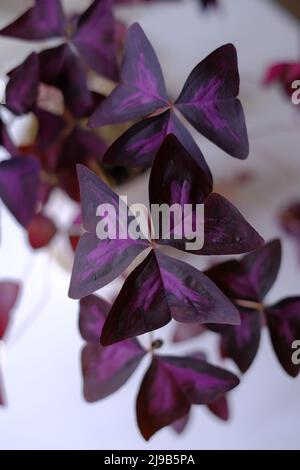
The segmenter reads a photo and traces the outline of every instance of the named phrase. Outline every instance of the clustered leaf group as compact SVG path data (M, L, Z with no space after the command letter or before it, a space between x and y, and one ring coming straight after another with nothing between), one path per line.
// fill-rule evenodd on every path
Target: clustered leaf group
M92 402L102 399L116 391L129 379L146 355L152 356L138 393L136 403L137 423L146 440L163 427L171 425L176 432L181 432L187 424L192 405L205 405L219 418L227 421L229 414L226 394L239 384L236 374L208 363L202 350L184 356L168 356L158 353L161 340L153 340L147 349L136 337L164 326L172 320L176 321L174 340L179 341L198 335L208 329L219 333L222 356L231 358L243 373L249 368L258 350L261 326L268 326L276 355L288 374L296 377L300 368L290 362L290 347L294 339L300 336L300 298L287 298L272 306L265 305L264 299L275 280L280 266L281 248L278 240L265 245L263 239L228 200L213 191L213 177L201 151L184 123L184 118L202 135L234 158L244 159L248 156L249 146L243 108L238 98L239 78L236 49L232 44L223 45L203 59L190 73L176 101L169 98L158 58L140 25L134 24L130 27L124 44L124 31L113 15L114 3L135 3L128 0L95 0L83 14L67 17L59 0L36 0L35 5L12 23L0 31L1 35L27 40L61 39L62 44L38 53L32 52L20 65L9 72L4 106L16 116L32 113L37 121L37 132L31 145L17 147L11 139L4 121L0 121L0 142L12 157L0 163L0 198L27 232L32 248L47 246L58 231L55 222L46 215L47 202L54 188L60 188L75 201L81 201L83 234L77 246L69 292L70 297L80 299L80 331L86 343L82 353L82 368L85 400ZM168 240L158 233L151 238L99 240L96 233L98 205L110 203L119 212L120 207L126 211L128 221L139 225L125 204L101 176L120 168L151 168L148 189L150 204L204 205L204 245L194 255L236 255L252 252L240 260L227 261L202 272L176 257L176 249L187 253L186 239L178 240L174 235L176 227L172 224ZM112 304L93 294L121 275L127 278ZM0 339L6 329L9 313L18 295L15 288L10 299L2 295L0 286ZM116 83L108 97L89 88L89 76L96 73ZM99 135L99 128L128 122L128 129L111 143ZM204 7L217 4L216 0L200 1ZM165 245L173 248L173 257L165 253ZM123 48L122 61L118 67L119 55ZM191 218L196 217L192 208Z

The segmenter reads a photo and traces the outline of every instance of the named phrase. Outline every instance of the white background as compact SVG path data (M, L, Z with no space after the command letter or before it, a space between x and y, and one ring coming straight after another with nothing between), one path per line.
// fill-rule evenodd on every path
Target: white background
M15 312L15 317L2 359L4 380L8 398L8 406L0 411L0 449L221 449L300 448L300 379L290 379L282 370L272 350L267 331L263 332L260 350L252 367L242 378L242 384L230 395L231 421L225 424L217 420L203 407L193 410L193 418L186 433L179 438L168 428L160 432L148 443L143 442L135 424L134 399L147 363L147 358L132 378L122 389L103 401L90 406L84 402L81 393L80 351L82 344L77 327L78 303L67 298L69 272L66 268L70 261L68 253L57 244L33 257L22 232L5 209L1 208L0 278L26 279L21 301ZM221 0L222 9L204 15L193 0L186 0L177 5L160 5L126 9L119 14L129 22L140 21L160 56L170 92L176 95L193 66L215 48L227 42L233 42L238 50L242 83L241 97L245 106L251 145L250 158L245 162L236 161L196 134L197 140L212 167L217 187L235 203L267 240L281 234L276 218L279 210L295 198L300 198L299 175L299 137L295 131L299 121L296 110L275 90L261 89L260 82L265 68L274 61L299 58L299 25L269 0ZM287 295L300 295L300 261L293 243L284 237L284 263L279 277L267 300L274 302ZM35 45L0 38L1 72L17 64ZM165 347L163 351L182 352L199 348L207 351L212 361L218 361L215 336L209 334L182 347L172 348ZM0 12L1 25L15 16L31 2L1 1ZM147 189L147 177L137 180L135 187L119 189L124 194L127 190L132 201L143 202ZM254 180L239 186L234 183L234 176L244 171L251 172ZM198 266L206 267L210 260L190 256L189 261ZM53 208L61 208L59 195ZM234 365L228 361L224 364L236 372ZM168 336L167 328L156 336ZM67 5L87 3L68 1Z

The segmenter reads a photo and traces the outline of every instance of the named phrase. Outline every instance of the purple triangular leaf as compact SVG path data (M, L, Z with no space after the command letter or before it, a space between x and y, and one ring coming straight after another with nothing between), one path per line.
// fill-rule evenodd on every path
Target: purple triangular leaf
M178 204L182 207L181 229L188 230L187 224L191 226L196 218L196 206L204 203L204 220L197 220L204 235L198 234L199 238L204 238L204 245L196 249L193 245L190 249L186 247L187 238L190 234L185 232L184 236L179 240L173 237L175 229L179 228L178 222L175 228L171 227L171 239L163 239L163 234L157 237L159 243L170 245L182 250L191 251L196 254L216 255L223 254L236 254L250 251L262 245L263 241L260 236L243 217L237 209L224 198L216 194L210 194L212 190L212 183L205 172L196 162L174 135L168 135L157 152L152 168L149 184L149 198L151 204L166 204L170 205ZM190 210L193 214L192 221L188 221L189 215L185 213L188 204L192 205ZM195 230L195 226L190 228Z
M107 345L160 328L170 322L171 317L166 296L155 255L152 250L142 263L138 265L128 277L125 282L106 319L100 340L102 345ZM145 291L147 295L145 298Z
M273 346L274 349L280 363L284 369L290 376L295 377L299 374L300 368L299 358L300 354L295 351L293 343L298 339L298 351L300 346L300 297L291 297L285 299L274 305L266 308L265 312ZM293 352L297 356L296 361L293 361Z
M60 116L49 112L45 110L40 108L35 108L35 115L38 121L38 126L37 143L40 149L46 149L51 146L61 135L65 129L67 124L65 120Z
M92 172L82 165L78 165L77 168L80 185L80 189L82 206L82 213L83 227L90 233L85 233L81 238L76 250L74 263L69 292L70 297L75 298L85 297L109 283L122 273L136 257L140 253L148 246L145 240L134 240L129 237L122 239L118 237L118 230L120 226L128 221L127 207L123 201L99 178ZM96 230L100 217L95 214L100 204L110 204L115 210L117 224L116 229L117 238L107 238L102 240L97 237ZM123 218L120 213L119 206L124 214Z
M88 162L90 160L97 160L99 162L105 150L106 146L102 139L93 132L84 129L77 125L76 125L64 141L60 154L58 165L58 169L73 166L74 168L76 164L80 164Z
M207 177L205 173L175 136L171 133L164 140L157 153L153 164L149 182L149 198L150 204L167 204L170 206L176 203L183 207L186 203L194 205L203 203L205 199L212 191L212 183Z
M208 409L216 416L220 419L224 421L228 421L229 417L229 411L228 402L226 396L223 396L212 402L207 404Z
M21 225L26 227L31 220L36 209L38 194L38 187L40 176L40 167L38 162L35 158L27 157L14 157L9 160L2 161L0 164L0 197L4 203Z
M99 340L104 322L107 315L110 309L110 304L102 298L94 295L91 295L86 297L80 301L79 328L81 335L86 341L91 342L99 343Z
M173 375L168 370L160 359L154 356L151 364L143 379L137 398L136 409L138 426L143 436L147 441L154 434L162 428L171 424L187 415L190 409L190 403L184 393L174 379Z
M214 51L194 68L187 80L179 97L176 102L176 106L193 126L206 137L232 156L243 159L247 157L249 152L249 146L243 110L240 102L236 97L239 91L239 79L236 50L232 44L227 44Z
M6 87L5 96L6 105L10 111L12 111L15 115L19 115L30 112L35 108L38 94L39 78L39 61L36 53L31 53L25 60L25 61L9 73L9 80Z
M160 360L164 366L172 375L191 403L196 404L207 404L213 402L221 397L227 392L231 390L239 384L239 380L237 376L227 370L214 366L203 360L198 358L186 356L187 357L160 356Z
M100 161L101 158L106 148L106 145L103 140L94 133L89 130L82 129L79 125L75 125L75 126L66 138L65 138L60 151L59 158L56 169L61 187L70 195L70 197L76 200L79 191L78 186L78 182L76 172L76 164L88 164L93 161Z
M121 70L121 82L93 115L90 120L90 125L94 127L117 123L131 120L143 117L161 108L169 106L165 86L164 80L159 62L151 45L141 27L136 23L129 28Z
M166 136L171 133L175 135L197 163L203 170L211 182L212 180L211 173L199 148L188 131L171 110L167 110L161 114L143 120L133 125L112 144L104 155L103 162L110 165L123 165L131 167L140 167L144 168L151 167L155 156Z
M88 66L100 74L116 81L118 77L118 68L116 58L115 27L115 21L112 12L112 0L95 0L85 12L78 18L77 29L72 39L73 42L79 52L82 59Z
M106 152L103 159L103 163L115 166L123 165L131 167L139 167L146 168L151 167L154 157L164 138L167 132L170 116L170 110L169 110L159 115L145 119L133 125L112 144Z
M106 348L104 348L96 343L88 343L84 348L82 352L82 370L84 382L84 397L89 402L94 402L103 399L116 391L125 384L136 369L146 352L139 346L136 340L128 340Z
M201 322L235 324L239 323L239 315L236 309L213 283L202 273L190 265L152 250L147 257L128 277L111 309L105 322L100 340L102 345L107 345L160 328L168 323L172 317L178 321L185 322ZM148 296L145 302L145 290Z
M0 35L29 40L39 40L64 35L66 23L62 7L60 0L35 0L35 5L24 13L20 17L0 31Z
M261 315L259 311L239 307L239 309L241 320L241 325L237 326L231 326L225 329L221 334L221 350L226 351L226 356L232 359L238 366L241 372L245 373L252 363L257 353L260 341L261 321Z
M204 243L203 248L199 251L204 255L219 255L240 254L252 251L264 245L264 240L246 220L236 207L221 195L213 193L205 199L204 216Z
M209 269L206 273L220 288L226 295L235 300L247 300L255 302L261 302L274 283L278 273L281 261L281 245L279 240L273 240L255 251L245 256L239 261L235 260L224 262Z

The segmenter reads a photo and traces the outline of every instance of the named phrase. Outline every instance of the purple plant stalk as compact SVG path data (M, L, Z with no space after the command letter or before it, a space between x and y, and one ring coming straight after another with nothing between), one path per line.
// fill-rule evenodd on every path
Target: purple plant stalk
M18 299L20 291L20 286L18 283L10 281L1 281L0 284L0 343L5 339L11 320L11 315L14 308ZM2 350L0 350L0 406L5 404L5 396L2 384L1 362L2 358ZM2 349L2 344L0 344L0 345Z

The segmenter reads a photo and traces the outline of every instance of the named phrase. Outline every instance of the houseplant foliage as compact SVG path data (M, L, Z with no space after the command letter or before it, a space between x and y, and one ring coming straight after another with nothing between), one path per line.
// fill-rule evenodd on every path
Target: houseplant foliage
M222 355L232 359L243 374L250 367L258 350L261 326L267 325L278 360L288 374L295 377L300 369L290 361L292 341L300 337L300 298L287 298L272 306L265 305L264 297L275 281L281 262L281 246L278 240L265 244L262 238L232 203L213 190L213 178L204 156L185 124L183 117L201 134L234 158L246 159L250 151L242 103L238 100L239 78L236 48L231 44L222 45L198 63L187 78L176 101L170 100L158 58L139 23L131 25L126 33L114 16L114 3L135 3L130 1L94 0L85 12L70 18L64 13L60 0L36 0L33 7L0 31L0 35L26 40L41 41L57 37L62 43L52 48L30 53L19 66L8 72L4 106L15 116L31 113L37 126L31 144L16 146L3 119L0 128L1 144L11 156L0 163L0 198L27 233L31 246L36 249L47 246L54 237L67 237L47 213L50 195L57 187L81 207L81 216L75 222L85 231L79 240L71 239L76 249L69 291L70 298L80 299L79 327L85 344L82 354L83 395L88 402L100 401L122 387L146 358L150 358L150 364L141 383L136 400L137 423L144 438L148 439L163 427L171 425L176 432L182 432L187 424L192 406L205 405L223 421L229 418L228 393L240 383L236 374L209 363L201 348L183 356L162 355L158 330L172 321L175 327L173 340L177 342L201 335L209 329L219 335ZM245 255L239 260L235 259L216 265L203 273L177 257L188 252L185 239L178 240L174 235L176 227L171 225L168 240L159 234L134 240L129 237L101 240L96 236L97 206L110 203L117 211L123 206L127 218L138 230L139 224L112 187L117 182L120 171L127 176L138 168L140 172L150 168L148 190L150 204L204 205L204 245L192 253L196 256ZM0 291L0 339L4 335L11 310L18 295L18 284L2 283ZM112 304L94 293L121 275L126 279ZM90 79L96 75L112 81L112 91L90 89ZM148 345L136 337L149 332ZM126 122L126 131L120 134L116 127ZM218 2L201 1L204 7ZM103 131L103 126L109 126L109 133Z

